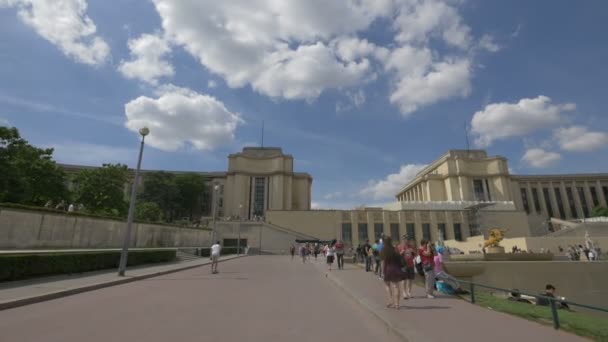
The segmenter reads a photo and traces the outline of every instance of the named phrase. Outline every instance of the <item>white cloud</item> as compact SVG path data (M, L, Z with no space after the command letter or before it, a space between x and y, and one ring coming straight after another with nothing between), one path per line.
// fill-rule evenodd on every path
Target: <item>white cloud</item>
M216 88L217 86L217 82L214 80L209 80L207 85L209 89Z
M481 147L485 147L489 146L496 140L525 135L540 129L550 128L560 123L564 112L571 111L577 107L573 104L552 104L552 100L548 97L541 95L535 98L528 98L522 99L516 103L495 103L487 105L484 109L475 113L471 122L472 132L477 135L476 144Z
M345 94L348 98L348 102L346 103L339 101L336 104L336 112L342 112L351 110L355 108L361 108L366 101L366 97L364 92L361 88L357 91L346 91Z
M417 173L423 169L427 165L417 164L410 164L406 165L402 165L398 173L390 174L383 180L371 180L366 187L359 193L364 196L371 196L373 200L393 199L396 194L399 190L413 179L414 179Z
M537 168L541 168L548 167L555 164L561 160L561 156L559 153L547 151L543 149L537 148L532 148L527 150L522 158L522 160L526 162L531 166Z
M146 126L150 128L151 133L146 139L147 143L156 148L167 151L174 151L189 143L199 150L211 150L223 144L227 144L233 142L236 126L242 121L238 114L230 112L223 103L213 97L195 92L189 89L176 87L171 85L160 88L157 99L144 96L139 97L125 104L125 113L127 118L126 127L132 131L137 132L141 127Z
M323 198L326 200L331 200L335 199L340 198L343 196L343 193L339 191L335 192L334 192L326 194Z
M105 163L122 163L132 166L136 160L137 156L137 148L131 148L76 142L61 142L57 143L44 144L44 147L54 149L53 158L60 163L69 164L84 165L99 166Z
M502 48L494 41L494 37L490 35L486 34L484 34L481 38L479 42L479 47L486 50L490 52L497 52Z
M163 38L158 35L144 34L136 39L129 39L128 44L132 59L129 61L122 61L118 69L124 76L130 79L138 79L154 85L158 84L158 79L162 77L174 76L174 69L172 65L164 59L171 51L168 42Z
M31 27L42 37L60 48L63 53L79 62L92 65L104 63L110 52L108 44L101 38L95 35L96 27L93 21L86 14L87 5L86 0L55 0L51 1L39 0L0 0L0 7L17 7L19 16L24 23Z
M591 151L608 145L608 133L602 132L592 132L583 126L574 126L567 128L561 128L556 130L554 134L555 138L557 139L561 149L569 151Z
M10 126L10 122L7 120L3 118L0 118L0 126Z

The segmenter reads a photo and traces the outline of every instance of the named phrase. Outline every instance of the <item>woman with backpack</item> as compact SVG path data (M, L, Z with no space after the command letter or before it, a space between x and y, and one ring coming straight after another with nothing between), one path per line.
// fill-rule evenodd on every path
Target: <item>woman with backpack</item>
M434 252L431 244L428 240L424 239L421 242L421 246L418 251L421 259L421 264L424 272L425 280L425 286L427 298L432 299L434 298L434 287L435 283L434 264Z
M403 274L403 278L400 283L403 299L407 299L412 297L411 291L414 278L415 278L415 267L416 249L414 243L408 236L403 236L403 240L398 247L398 252L401 256L405 265Z
M391 237L385 237L384 244L381 252L381 258L383 261L383 278L388 296L387 307L392 308L399 309L399 305L400 293L399 284L403 278L402 269L403 266L401 257L393 245Z

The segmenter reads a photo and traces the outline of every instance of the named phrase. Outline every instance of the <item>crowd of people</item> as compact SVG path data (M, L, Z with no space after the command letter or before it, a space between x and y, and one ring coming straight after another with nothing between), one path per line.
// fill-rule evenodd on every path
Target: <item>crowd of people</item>
M443 267L443 254L448 251L442 246L436 246L427 240L422 240L420 246L416 246L414 239L404 235L401 241L394 243L391 237L382 236L372 244L368 241L354 249L349 250L353 257L353 262L365 264L365 271L373 273L384 281L387 295L387 307L399 309L401 300L406 300L412 298L412 285L417 273L424 278L426 299L434 299L436 290L446 293L451 294L461 291L458 281L453 277L446 273ZM333 264L337 260L339 270L344 268L344 260L345 248L343 242L339 240L334 240L322 246L318 243L303 243L297 249L295 245L290 245L290 252L292 260L298 254L304 264L313 257L317 260L318 254L323 253L327 266L326 277L332 270Z

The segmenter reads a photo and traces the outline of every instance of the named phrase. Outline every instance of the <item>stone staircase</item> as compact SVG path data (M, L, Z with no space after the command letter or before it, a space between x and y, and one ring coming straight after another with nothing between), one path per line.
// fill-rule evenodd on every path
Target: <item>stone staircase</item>
M176 257L177 261L182 262L183 262L200 259L201 257L195 254L195 250L190 249L186 250L182 250L178 249L176 252Z

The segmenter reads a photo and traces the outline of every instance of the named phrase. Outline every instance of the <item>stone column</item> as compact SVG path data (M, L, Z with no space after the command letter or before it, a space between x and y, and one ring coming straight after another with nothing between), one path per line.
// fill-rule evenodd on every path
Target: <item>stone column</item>
M530 213L536 213L540 215L543 213L538 213L535 206L533 197L532 190L530 182L526 182L526 189L528 200L528 204L530 208Z
M599 201L601 206L604 207L608 207L608 198L605 198L601 184L599 180L596 180L595 183L596 191L598 194Z
M584 181L584 193L587 200L589 211L590 212L592 211L595 206L595 204L593 201L592 196L590 190L590 186L588 182L589 181ZM597 194L597 189L596 191L596 196Z
M566 216L566 219L571 219L575 218L576 214L577 213L572 213L570 207L570 203L568 199L565 183L564 181L560 181L559 186L560 184L560 189L562 196L562 201L564 204L564 208Z
M561 216L557 202L556 195L554 191L554 187L552 182L549 182L549 190L550 202L553 209L553 212L555 217L559 217L561 220Z
M572 188L575 205L578 213L577 217L584 217L584 212L582 208L581 200L580 200L578 191L576 183L576 181L572 181Z

